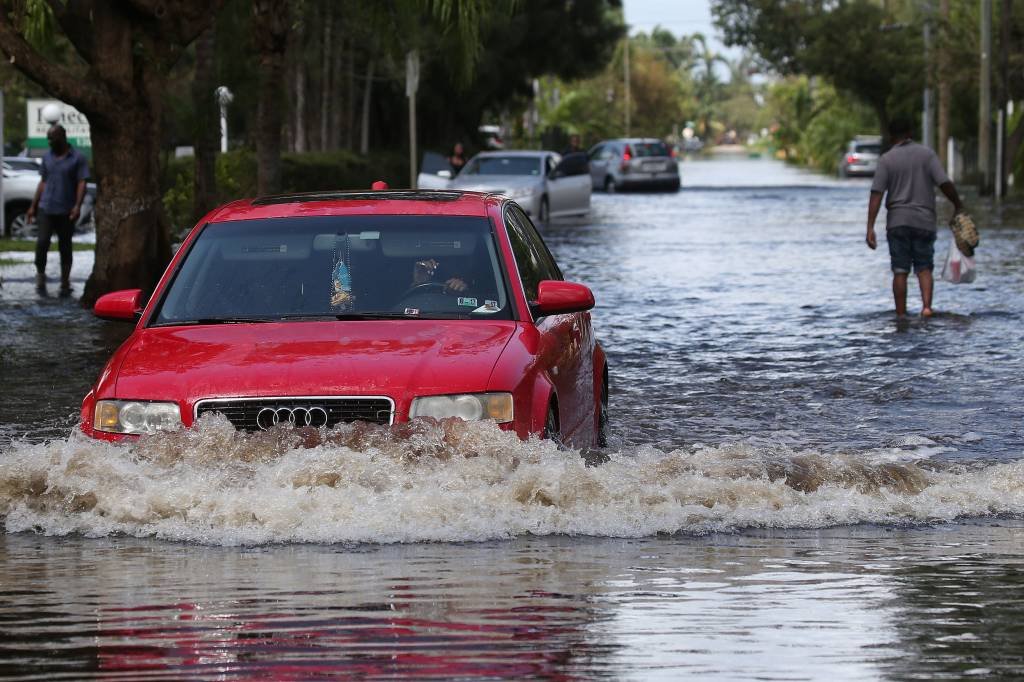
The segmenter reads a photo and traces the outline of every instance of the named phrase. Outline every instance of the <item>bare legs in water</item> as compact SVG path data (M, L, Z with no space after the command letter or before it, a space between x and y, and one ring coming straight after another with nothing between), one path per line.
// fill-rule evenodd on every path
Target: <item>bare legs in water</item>
M932 296L934 283L932 269L917 272L922 301L921 317L929 317L933 316L932 303ZM892 287L897 317L902 318L906 316L906 307L908 273L894 273Z

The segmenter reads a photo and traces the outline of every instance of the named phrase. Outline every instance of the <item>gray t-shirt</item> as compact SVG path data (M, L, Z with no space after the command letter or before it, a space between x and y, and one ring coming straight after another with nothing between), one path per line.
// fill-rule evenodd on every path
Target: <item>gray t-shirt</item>
M908 140L894 146L880 157L871 188L872 192L886 192L887 228L907 226L937 231L935 187L950 181L936 154L928 147Z

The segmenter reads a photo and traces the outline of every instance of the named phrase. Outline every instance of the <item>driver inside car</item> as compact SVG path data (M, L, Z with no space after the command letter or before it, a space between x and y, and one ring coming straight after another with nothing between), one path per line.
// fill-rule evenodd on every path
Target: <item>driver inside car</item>
M409 288L411 289L422 285L434 283L440 264L436 259L431 258L416 261L413 267L412 280ZM466 291L468 287L467 283L460 277L456 276L452 276L443 281L444 293L460 293ZM440 285L443 282L436 282Z

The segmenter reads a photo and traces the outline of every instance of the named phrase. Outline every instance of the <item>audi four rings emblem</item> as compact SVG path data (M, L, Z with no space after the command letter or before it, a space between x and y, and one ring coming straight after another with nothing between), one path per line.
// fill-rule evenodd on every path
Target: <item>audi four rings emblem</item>
M320 407L297 407L293 408L283 407L278 408L264 407L257 413L256 424L260 429L265 430L282 423L287 423L293 426L310 426L319 428L327 425L328 419L327 411Z

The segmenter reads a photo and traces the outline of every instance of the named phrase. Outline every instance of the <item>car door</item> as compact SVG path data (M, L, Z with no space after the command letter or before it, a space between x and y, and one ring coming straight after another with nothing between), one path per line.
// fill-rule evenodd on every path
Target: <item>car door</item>
M605 144L598 144L590 150L589 154L590 166L590 175L592 183L592 189L599 189L603 188L604 178L607 171L607 159L601 157L606 146Z
M571 441L574 434L587 418L593 418L594 409L592 365L593 337L590 331L589 312L546 316L533 321L541 337L538 354L541 370L547 375L554 386L559 408L559 422L562 435ZM549 251L534 226L518 206L510 204L506 210L506 223L517 267L528 302L536 300L539 283L545 280L563 280L562 275Z
M543 158L543 171L545 176L546 192L548 197L550 216L564 215L571 204L568 185L554 172L560 161L559 155L549 154Z
M587 212L590 206L591 184L589 161L585 153L580 152L565 155L553 170L551 184L557 187L560 197L561 214L582 214Z

